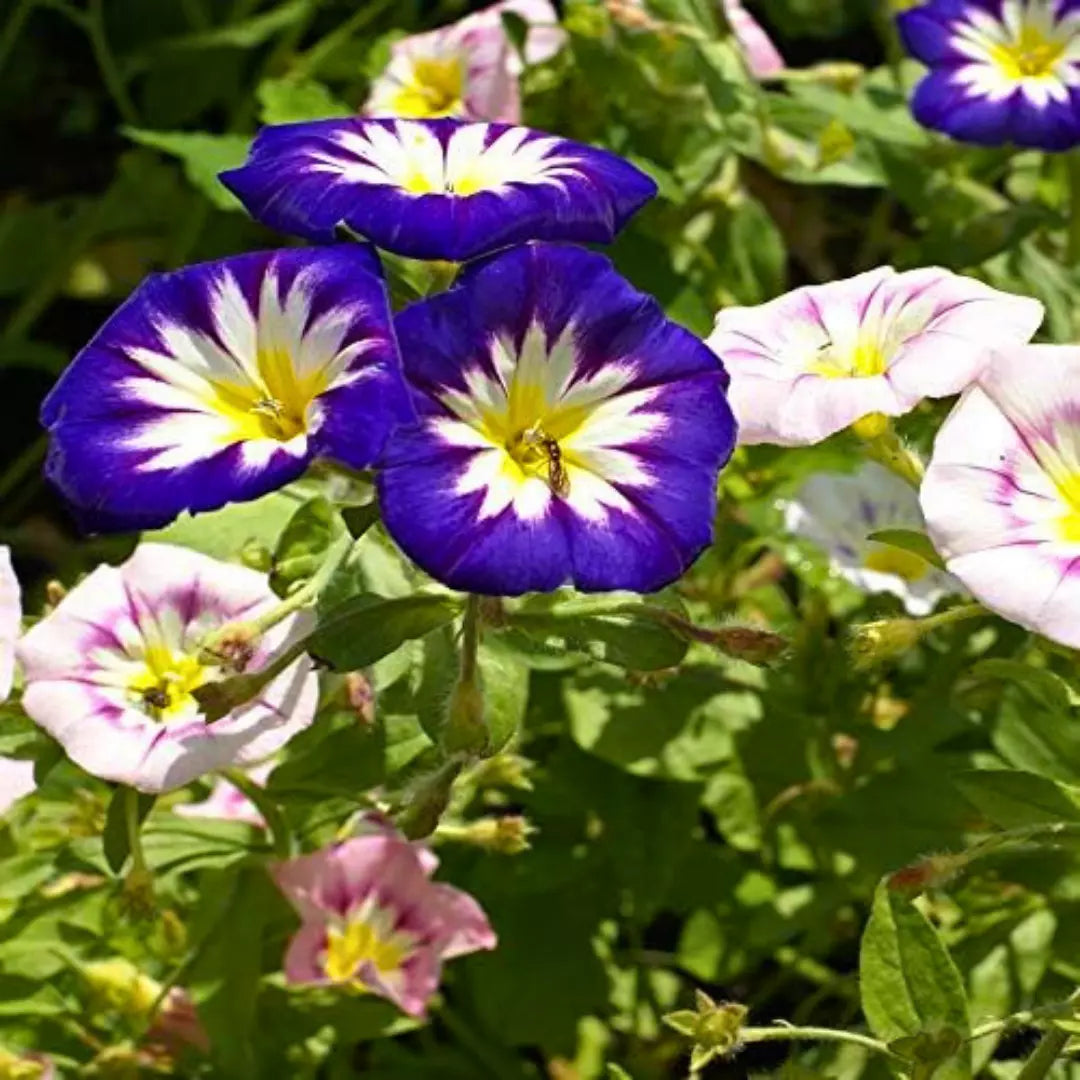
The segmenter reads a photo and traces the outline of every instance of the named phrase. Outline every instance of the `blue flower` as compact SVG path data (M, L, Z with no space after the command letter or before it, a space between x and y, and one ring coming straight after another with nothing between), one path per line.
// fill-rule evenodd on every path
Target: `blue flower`
M1080 143L1080 0L931 0L898 16L901 34L908 50L932 69L915 90L911 108L920 123L964 141L985 145L1011 144L1060 151Z
M82 525L92 529L152 528L169 522L183 510L202 511L257 497L298 477L315 457L327 457L358 469L373 465L393 425L412 416L398 358L386 294L373 253L355 244L330 248L252 253L148 278L74 359L44 403L41 420L52 435L46 473L70 501Z
M419 420L392 435L378 480L383 520L398 544L421 568L453 588L497 596L551 590L570 582L583 591L658 589L680 576L711 539L718 470L731 454L736 428L725 395L727 377L720 362L696 336L667 320L654 300L634 290L599 254L561 245L535 244L514 248L467 269L454 289L409 307L395 319L406 377L412 387Z
M221 174L221 181L238 196L252 215L271 227L319 242L332 241L340 224L386 250L415 258L463 261L509 245L535 239L609 243L633 213L656 194L656 184L634 166L609 152L521 127L446 119L427 120L354 118L265 127L257 137L247 164Z

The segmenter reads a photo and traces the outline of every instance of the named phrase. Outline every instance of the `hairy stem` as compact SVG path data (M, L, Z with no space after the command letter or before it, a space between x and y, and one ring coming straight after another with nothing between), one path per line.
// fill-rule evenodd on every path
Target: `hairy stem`
M842 1030L817 1027L799 1027L782 1024L770 1027L743 1027L739 1034L739 1039L742 1044L775 1041L809 1041L846 1043L858 1046L877 1054L892 1058L897 1058L886 1044L870 1036Z
M1061 1055L1070 1037L1069 1033L1058 1027L1053 1027L1046 1032L1018 1075L1016 1080L1043 1080L1049 1073L1052 1067ZM1067 1000L1071 1005L1080 1002L1080 987Z

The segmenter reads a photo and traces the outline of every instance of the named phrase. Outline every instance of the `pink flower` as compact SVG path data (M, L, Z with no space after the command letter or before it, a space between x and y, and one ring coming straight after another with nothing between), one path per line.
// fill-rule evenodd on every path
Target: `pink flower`
M312 721L317 702L317 680L305 656L267 685L256 698L209 725L192 691L229 673L229 669L205 661L200 648L207 635L228 623L247 619L278 602L261 574L178 547L144 543L122 567L100 566L68 593L58 607L25 635L17 648L28 681L22 703L30 717L59 741L71 758L87 772L153 793L177 788L210 771L262 761ZM258 642L246 670L256 673L306 630L308 617L295 614L273 628Z
M290 944L285 960L285 975L290 982L346 986L382 995L413 1016L422 1016L439 984L443 960L495 947L496 939L484 913L473 898L454 887L428 880L438 862L429 851L380 826L317 853L281 863L275 869L275 880L302 916L302 925Z
M531 65L549 59L563 47L566 33L559 27L557 14L549 0L505 0L450 25L394 43L387 69L374 81L365 110L368 115L425 118L449 116L514 123L521 121L519 78L523 70L522 59L506 34L501 16L506 12L521 17L528 27L524 50L524 61Z
M978 377L993 347L1028 342L1042 320L1043 308L1039 301L998 291L978 281L936 267L901 272L885 266L846 280L801 288L754 308L733 307L720 311L708 343L725 364L731 379L729 398L739 425L740 443L814 444L874 412L896 417L909 411L923 399L955 395Z
M237 787L224 778L219 777L215 781L208 798L200 802L178 804L173 809L178 815L194 818L205 818L238 822L257 828L266 828L266 822L259 810ZM270 760L248 770L247 775L252 782L260 787L264 786L276 763Z
M1030 346L997 351L977 384L966 392L939 431L920 495L928 533L950 570L985 606L1012 621L1070 647L1080 647L1080 391L1080 346Z
M10 693L14 677L16 642L21 631L21 589L11 563L10 549L6 546L0 546L0 701L5 700Z
M782 56L766 32L743 6L740 0L722 0L723 11L738 45L752 74L759 79L768 78L784 70L786 65Z

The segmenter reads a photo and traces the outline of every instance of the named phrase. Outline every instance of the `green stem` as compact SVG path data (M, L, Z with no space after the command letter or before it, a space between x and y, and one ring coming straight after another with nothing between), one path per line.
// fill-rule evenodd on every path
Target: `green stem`
M1056 1026L1045 1033L1034 1051L1018 1075L1016 1080L1043 1080L1061 1055L1070 1037L1069 1033ZM1080 987L1067 999L1070 1004L1080 1002Z
M147 866L141 838L139 811L139 793L135 788L127 787L124 794L124 803L125 821L132 864L131 874L146 874Z
M86 15L85 28L105 86L125 123L137 126L139 122L139 116L115 61L105 31L103 7L103 0L91 0Z
M476 683L479 640L479 619L480 597L470 594L467 598L463 618L460 669L460 676L462 683Z
M1076 1003L1070 999L1027 1010L1023 1010L1002 1019L989 1022L973 1029L969 1037L969 1041L1000 1034L1024 1027L1032 1026L1056 1019L1068 1019L1074 1017L1077 1011Z
M1065 164L1068 176L1067 235L1066 260L1068 266L1075 267L1080 260L1080 152L1074 150L1066 155Z
M882 1042L869 1036L837 1029L814 1027L799 1027L783 1025L761 1028L747 1027L740 1030L739 1039L741 1043L751 1043L775 1041L811 1041L847 1043L896 1060L897 1056Z
M957 606L935 615L929 616L919 620L920 627L927 631L937 629L958 622L988 615L989 611L980 604L972 603Z
M290 73L291 77L299 79L316 76L321 66L335 51L358 31L379 17L394 4L396 0L370 0L365 4L361 5L355 13L318 41L297 58Z
M856 434L863 439L864 450L867 456L889 470L916 489L920 488L925 471L925 467L921 459L904 445L890 419L880 414L872 414L853 425Z
M275 857L286 859L292 854L291 836L284 816L276 803L265 789L256 783L243 771L234 768L225 770L223 774L227 781L239 790L260 812L266 823Z
M251 624L257 628L259 633L264 633L291 615L315 602L347 559L353 547L353 538L346 532L330 544L323 561L314 575L300 587L283 599L280 604L252 620Z

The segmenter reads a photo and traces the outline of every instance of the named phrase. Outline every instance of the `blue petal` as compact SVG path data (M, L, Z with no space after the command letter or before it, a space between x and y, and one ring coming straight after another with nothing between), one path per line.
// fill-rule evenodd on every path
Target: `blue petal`
M51 437L46 473L69 500L81 525L102 531L163 525L185 510L196 512L255 498L298 477L314 457L329 457L361 469L376 462L392 427L413 417L401 373L385 290L373 252L354 244L331 248L253 253L147 278L71 363L42 406L41 419ZM297 403L299 438L250 417L280 407L276 392ZM307 392L291 392L299 356L326 375ZM266 376L259 363L273 364L280 375Z
M238 196L252 215L269 226L319 242L330 241L341 224L386 250L417 258L462 261L529 239L610 242L631 216L656 194L656 184L636 167L607 151L510 125L474 123L447 118L429 121L355 118L265 127L257 137L247 164L221 174L222 182ZM495 150L512 145L521 149L504 157L521 163L543 146L547 176L525 165L504 175L501 182L462 195L444 188L454 174L446 162L475 159L459 153L461 146L482 147L485 161L503 160ZM410 187L404 179L413 138L437 147L436 183Z
M509 250L469 269L451 291L414 305L396 318L406 378L414 388L420 423L399 429L389 440L378 487L385 525L403 550L426 571L453 588L496 595L549 590L569 582L586 591L624 589L652 592L680 576L711 540L717 472L733 449L736 428L724 394L728 378L716 358L696 336L666 320L653 300L630 287L601 255L558 245L534 244ZM486 450L448 442L443 432L447 421L457 419L445 400L448 394L470 395L469 379L502 380L491 357L493 341L511 342L519 355L527 335L540 332L550 355L554 342L572 341L573 365L567 392L617 374L620 380L607 402L640 402L658 426L635 432L633 407L624 433L614 425L603 446L638 464L646 480L594 473L615 492L601 515L583 513L573 493L551 499L539 513L519 514L514 504L483 513L487 491L461 483L476 454L501 453L500 443L488 441Z

